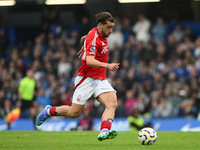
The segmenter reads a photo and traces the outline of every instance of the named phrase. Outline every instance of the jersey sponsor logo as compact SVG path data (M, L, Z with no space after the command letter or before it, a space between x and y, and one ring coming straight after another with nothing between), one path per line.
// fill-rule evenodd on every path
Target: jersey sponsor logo
M78 95L77 99L78 103L81 99L81 95Z
M109 50L108 45L102 48L104 49L100 52L102 53L105 53Z

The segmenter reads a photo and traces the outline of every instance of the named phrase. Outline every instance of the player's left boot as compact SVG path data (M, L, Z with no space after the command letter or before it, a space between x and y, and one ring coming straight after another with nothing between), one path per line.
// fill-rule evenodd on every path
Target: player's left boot
M99 141L102 141L108 139L112 139L116 137L118 133L118 131L114 130L110 130L110 131L107 129L103 129L100 133L97 138L98 138Z
M47 105L41 113L37 116L36 121L36 125L39 126L46 120L49 116L47 112L52 106L48 105Z

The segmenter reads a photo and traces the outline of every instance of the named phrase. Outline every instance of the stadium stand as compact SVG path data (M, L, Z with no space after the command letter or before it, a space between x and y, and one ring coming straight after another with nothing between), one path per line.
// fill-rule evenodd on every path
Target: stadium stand
M114 48L110 53L109 62L121 62L119 71L115 73L107 71L108 78L113 86L117 91L118 98L120 99L120 109L117 108L116 117L126 117L130 115L131 109L137 104L142 115L150 114L153 117L159 117L163 118L174 117L198 117L200 109L200 42L200 23L188 22L170 23L172 22L165 23L166 29L165 41L153 41L152 32L152 28L155 23L153 21L151 27L148 31L151 36L150 40L146 45L136 39L136 35L132 29L134 24L127 25L127 21L119 20L118 28L124 37L123 47L119 47L115 42ZM16 107L17 99L17 89L20 81L28 68L32 68L35 72L34 77L37 83L37 89L39 89L36 95L40 109L44 108L44 103L49 103L52 105L60 105L65 104L70 105L73 92L73 81L81 62L76 55L80 48L79 39L81 24L74 24L68 27L62 27L58 25L51 25L48 33L46 34L36 28L21 29L12 27L0 27L6 31L6 35L9 41L9 45L4 56L0 58L0 106L1 110L0 117L2 118L10 111ZM99 117L104 109L95 99L92 104L92 110L97 110L97 112L91 111L91 117ZM180 40L176 41L175 33L175 26L180 25L182 34L176 33L177 36L181 35ZM2 38L0 38L0 43L2 42ZM42 96L40 91L44 92ZM48 102L44 101L48 98Z

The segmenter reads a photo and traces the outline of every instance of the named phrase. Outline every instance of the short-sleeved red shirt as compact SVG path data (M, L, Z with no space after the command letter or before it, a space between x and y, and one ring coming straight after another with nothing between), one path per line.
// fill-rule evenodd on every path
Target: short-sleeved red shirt
M86 77L96 78L98 79L105 80L106 78L106 68L95 68L87 65L86 62L86 56L89 55L94 55L96 60L97 60L101 62L107 63L109 51L108 43L107 38L100 35L96 27L95 26L86 36L86 37L83 48L82 64L79 69L78 76L81 75L85 76Z

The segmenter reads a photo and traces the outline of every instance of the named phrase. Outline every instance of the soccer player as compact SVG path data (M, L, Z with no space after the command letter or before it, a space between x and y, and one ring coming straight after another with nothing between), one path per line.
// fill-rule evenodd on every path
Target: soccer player
M75 80L75 90L73 95L72 106L66 106L66 105L58 107L57 106L53 107L48 104L43 111L39 114L36 120L36 123L39 127L48 117L53 116L64 116L72 118L78 117L82 112L87 101L92 95L101 103L106 107L102 115L102 121L100 129L100 133L97 138L100 141L107 139L112 139L116 137L118 133L116 130L110 130L114 117L116 108L118 107L117 101L116 92L111 85L107 80L106 75L106 69L113 71L117 71L119 67L120 63L107 63L109 51L108 45L107 38L112 32L114 25L114 19L109 12L101 12L95 15L98 26L94 28L86 35L84 43L82 50L82 64L80 68L77 76Z

